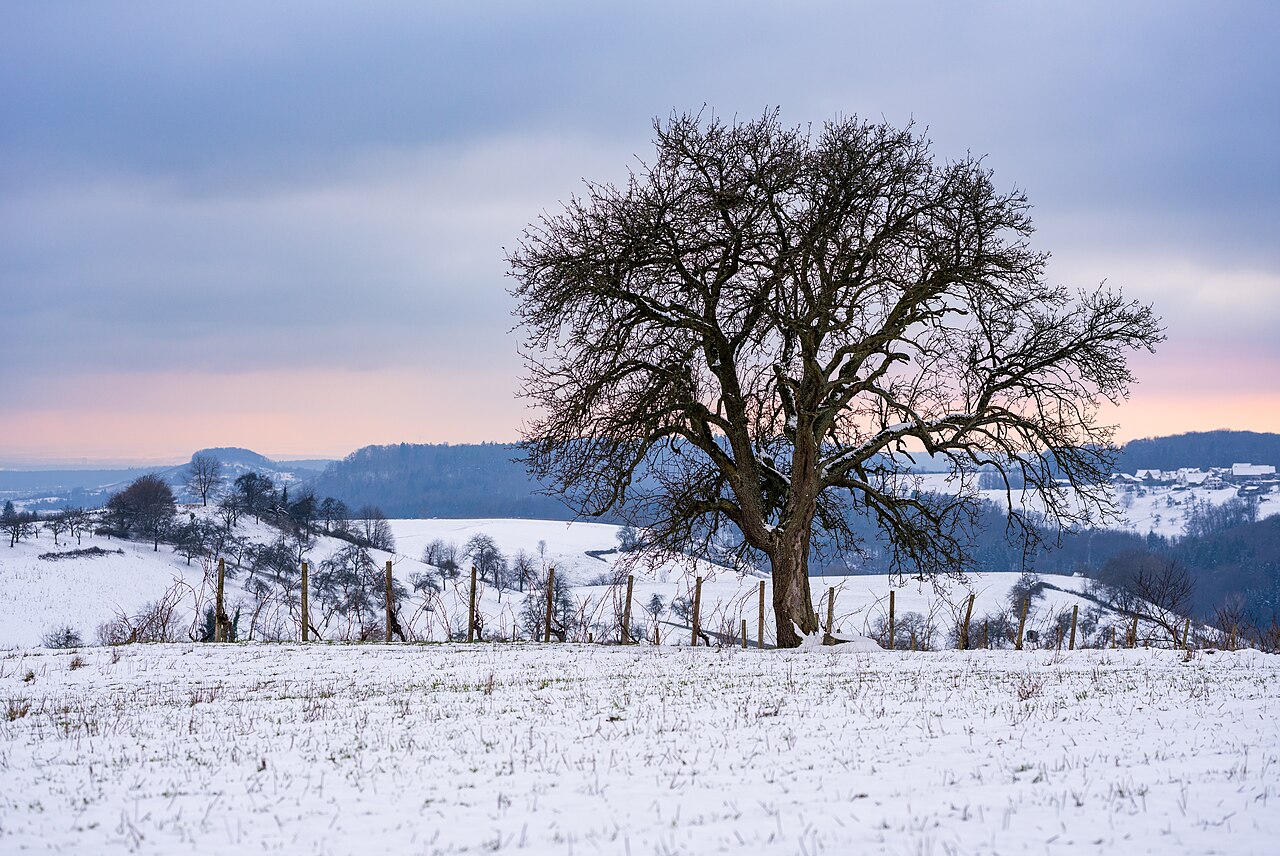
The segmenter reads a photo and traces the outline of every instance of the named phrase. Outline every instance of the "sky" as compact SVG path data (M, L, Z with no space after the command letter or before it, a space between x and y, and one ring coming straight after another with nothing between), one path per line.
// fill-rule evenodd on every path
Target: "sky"
M1280 50L1280 4L1268 2L837 2L241 3L164 3L5 3L0 13L0 463L179 462L201 447L236 445L279 457L340 456L368 443L513 441L526 417L504 257L526 226L592 181L616 181L652 149L654 119L707 107L720 116L756 117L776 106L789 125L854 115L926 129L940 157L983 154L999 185L1024 189L1034 206L1035 247L1053 253L1048 277L1076 289L1106 283L1156 307L1169 337L1157 353L1132 359L1139 380L1128 403L1107 415L1121 439L1220 428L1280 431Z

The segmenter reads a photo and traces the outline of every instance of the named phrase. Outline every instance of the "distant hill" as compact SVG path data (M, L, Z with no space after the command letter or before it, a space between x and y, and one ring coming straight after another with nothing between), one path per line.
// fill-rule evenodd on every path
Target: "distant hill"
M365 447L328 466L320 476L307 482L319 495L340 498L353 509L365 504L378 505L389 517L483 517L570 520L574 516L559 500L539 494L540 485L528 475L523 464L517 461L519 448L508 444L487 444L469 445L400 444Z
M107 499L142 474L157 474L174 487L179 501L194 502L197 498L182 487L183 476L189 461L174 466L91 470L78 469L31 471L0 471L0 500L12 499L33 510L50 510L69 505L95 508L104 505ZM295 484L314 478L332 461L323 460L275 461L251 450L237 447L218 447L200 450L192 455L210 455L223 463L223 477L228 484L240 476L252 471L269 477L278 484Z
M223 477L229 486L236 478L251 472L269 477L278 485L291 485L314 478L323 468L315 466L315 462L279 462L248 449L236 447L216 447L199 450L191 456L204 455L218 459L223 465ZM185 489L182 484L188 464L186 463L159 472L174 488L180 501L195 502L197 497Z
M1228 467L1235 463L1247 463L1280 465L1280 434L1245 431L1220 431L1196 432L1171 436L1134 440L1124 446L1116 462L1117 472L1132 473L1139 469L1160 469Z

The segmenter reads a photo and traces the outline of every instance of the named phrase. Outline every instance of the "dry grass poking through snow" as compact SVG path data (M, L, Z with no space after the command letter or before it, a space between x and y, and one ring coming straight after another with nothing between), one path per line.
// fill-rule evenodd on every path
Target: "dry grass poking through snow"
M1053 853L1271 853L1280 835L1280 659L1251 652L1200 654L1188 662L1173 652L854 654L831 650L783 652L558 646L176 646L54 653L12 652L0 659L0 693L9 715L0 719L0 852L55 849L84 853L427 853L487 852L660 854Z

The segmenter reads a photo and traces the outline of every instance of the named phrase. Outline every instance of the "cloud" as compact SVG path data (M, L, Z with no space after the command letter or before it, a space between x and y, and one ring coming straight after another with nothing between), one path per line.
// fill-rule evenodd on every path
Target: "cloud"
M198 192L159 180L68 185L15 201L0 220L12 291L8 312L26 321L0 344L0 360L19 361L36 352L43 356L29 369L36 374L78 370L88 363L124 370L178 363L199 370L236 372L256 367L386 367L413 361L440 365L481 364L511 370L515 354L502 243L512 243L541 207L578 182L576 170L592 162L595 150L572 139L537 137L366 155L340 172L305 185Z
M796 124L851 113L926 127L942 157L985 152L999 184L1023 186L1036 206L1037 246L1054 252L1053 276L1084 287L1104 278L1156 306L1169 322L1170 340L1148 372L1195 363L1234 379L1233 360L1272 365L1280 289L1280 175L1271 150L1280 133L1280 113L1272 108L1280 58L1270 42L1280 26L1280 7L1269 3L979 3L601 4L584 2L538 3L140 3L111 5L11 4L0 10L0 326L0 361L21 377L0 401L0 420L47 407L52 389L71 396L88 368L124 383L167 371L247 382L276 373L475 372L461 404L478 412L505 413L519 375L502 252L529 222L580 188L579 179L616 180L650 148L651 119L704 106L722 116L756 116L774 104ZM1276 382L1248 373L1255 388Z

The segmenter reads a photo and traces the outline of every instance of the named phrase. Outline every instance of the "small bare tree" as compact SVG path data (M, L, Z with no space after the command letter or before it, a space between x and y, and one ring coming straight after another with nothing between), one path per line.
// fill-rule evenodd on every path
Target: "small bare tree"
M223 466L221 460L211 455L203 453L196 453L182 474L183 485L200 497L203 506L207 506L209 497L224 481Z
M89 513L82 507L68 507L63 510L62 516L66 523L69 534L76 539L78 545L80 546L83 533L89 527L91 520Z
M583 516L616 514L645 525L644 550L674 553L706 549L726 527L741 534L741 557L761 556L771 567L778 645L785 648L818 631L807 573L811 550L820 542L853 547L852 515L871 514L892 542L899 568L923 576L961 572L969 564L966 533L978 509L977 478L965 478L953 497L920 493L909 470L911 454L922 450L960 475L985 467L1008 492L1014 526L1029 543L1043 530L1019 511L1037 505L1054 524L1080 524L1108 505L1112 430L1099 422L1099 403L1124 399L1131 379L1126 353L1163 339L1153 311L1105 288L1076 294L1045 281L1046 254L1031 249L1029 204L1021 192L999 190L980 158L937 162L928 141L914 132L848 117L816 129L783 127L770 113L759 120L730 123L687 114L655 126L657 154L621 187L598 184L528 229L509 257L527 370L523 389L540 412L525 434L526 461L533 474Z
M44 528L53 536L55 547L60 546L58 541L60 534L69 530L69 524L65 514L61 512L58 512L43 520Z
M1154 624L1166 632L1175 643L1179 640L1183 625L1191 610L1195 586L1194 578L1186 566L1176 559L1152 553L1135 553L1115 557L1104 566L1104 594L1112 607L1127 616Z

